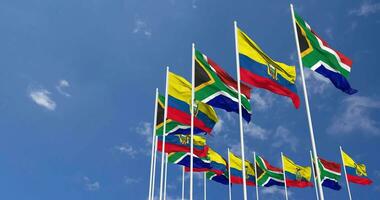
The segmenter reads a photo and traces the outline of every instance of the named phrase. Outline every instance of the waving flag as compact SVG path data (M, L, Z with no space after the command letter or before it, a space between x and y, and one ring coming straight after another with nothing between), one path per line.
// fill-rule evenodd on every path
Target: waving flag
M240 70L241 80L246 83L255 87L266 89L274 93L285 96L289 97L292 101L295 107L299 109L300 102L299 98L295 84L296 76L296 71L294 66L289 66L283 63L272 60L269 56L265 54L257 44L242 31L239 28L237 31L238 48L240 64Z
M182 124L191 125L191 111L190 107L191 103L191 84L187 80L182 77L170 72L169 74L168 95L169 95L168 99L167 118ZM195 127L203 131L203 132L210 133L215 124L218 120L216 113L212 107L204 103L195 100L195 110L194 127Z
M340 184L339 186L339 182L341 175L341 168L340 164L330 161L329 161L319 158L319 163L318 163L320 171L320 178L322 185L322 186L327 187L334 190L340 190L341 188Z
M229 181L228 182L228 177L227 177L223 174L219 175L213 172L209 172L211 171L207 172L206 173L206 178L210 180L212 180L219 183L226 185L228 185Z
M167 135L169 136L165 136L165 151L166 153L179 152L191 152L190 137L189 135ZM206 139L200 136L198 136L194 135L193 140L194 154L200 157L206 157L208 152L209 147L206 144ZM162 137L164 136L158 136L158 151L162 152Z
M223 109L229 112L239 112L238 105L238 97L237 82L225 71L212 60L205 55L200 52L201 51L195 50L195 93L196 99L208 104L214 107L218 108ZM241 91L242 113L244 119L248 122L250 121L251 117L250 92L250 88L242 83L241 87Z
M210 168L199 169L195 169L194 171L199 172L205 172L210 171L219 175L223 174L227 172L227 163L223 157L212 149L213 148L208 148L207 157L202 159L207 159L210 164ZM185 171L190 171L190 169L189 168L185 168Z
M179 134L190 134L191 128L189 125L182 124L173 120L167 118L166 123L166 135ZM164 112L165 106L164 107L165 102L165 98L163 95L159 95L157 102L157 116L156 131L156 135L160 137L163 133ZM194 127L194 133L197 134L204 132L201 129Z
M329 79L333 83L335 87L348 94L354 94L358 90L352 89L347 79L351 70L352 62L350 59L338 51L331 48L328 43L321 38L311 29L310 25L305 22L300 16L295 13L295 16L299 47L301 52L302 62L304 66L324 76Z
M168 162L175 164L181 165L186 167L190 167L190 165L191 153L187 152L173 152L168 155ZM195 155L193 155L193 168L195 172L198 169L209 169L211 168L210 163L207 159L199 157Z
M350 156L343 151L342 150L343 163L346 168L347 176L348 181L354 183L362 185L367 185L372 184L372 180L370 180L367 176L366 166L363 164L359 164L354 161Z
M297 187L302 188L314 185L310 182L311 176L311 167L306 167L295 164L292 160L285 156L282 157L283 160L284 170L285 171L286 183L287 187Z
M257 184L260 186L269 187L274 185L283 186L284 186L284 178L282 169L274 167L267 162L266 160L261 157L256 155L256 159L257 179Z
M230 161L229 166L230 164L231 183L238 184L243 184L242 162L241 158L240 158L236 156L231 152L228 153L230 154L229 157ZM256 182L255 180L255 176L254 165L247 161L245 161L246 171L246 184L252 186L254 186Z

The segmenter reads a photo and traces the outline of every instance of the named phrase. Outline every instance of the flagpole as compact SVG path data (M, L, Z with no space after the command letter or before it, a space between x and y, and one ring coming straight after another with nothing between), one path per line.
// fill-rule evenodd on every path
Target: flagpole
M204 172L204 200L208 199L207 198L207 193L206 180L206 172Z
M254 162L255 176L256 193L256 200L259 200L258 185L257 176L257 172L256 157L256 152L253 152L254 156Z
M163 127L163 133L162 146L161 163L161 167L160 186L160 191L159 200L163 200L163 195L164 173L165 155L165 144L166 126L167 113L168 101L168 81L169 71L169 67L167 67L166 70L166 74L165 93L165 103Z
M167 186L167 176L168 160L168 154L164 153L166 154L165 157L165 171L164 186L164 200L166 200L167 194L166 196Z
M184 200L184 194L185 190L184 186L185 182L185 166L183 166L182 169L182 200Z
M245 161L244 143L243 124L242 114L241 99L241 93L240 74L240 64L238 48L237 33L237 23L238 22L234 21L235 42L235 50L236 62L238 90L239 110L239 120L240 132L240 136L242 163L243 183L243 188L244 200L247 200L246 176Z
M287 189L286 178L284 164L283 156L283 152L281 152L281 156L282 166L283 170L282 168L283 173L284 183L285 190L285 194L286 200L288 200L288 194Z
M232 200L232 196L231 185L231 179L230 164L230 151L228 147L228 173L229 187L229 200Z
M154 150L154 154L153 169L152 185L152 189L151 200L155 199L154 198L155 188L155 182L156 172L156 168L157 152L157 136L155 136L154 139L154 145L155 143Z
M312 122L310 110L309 106L308 95L305 81L304 76L302 60L300 53L300 50L298 38L296 26L296 21L295 21L293 5L291 4L290 3L292 17L294 33L295 38L296 42L298 58L299 62L299 66L301 74L301 77L304 94L305 103L308 121L308 123L310 134L312 146L314 160L318 161L316 145L314 135ZM316 169L317 177L319 182L318 187L320 195L320 200L324 200L323 190L321 186L320 173L319 167L317 165Z
M149 188L149 195L148 199L152 200L152 190L154 186L153 181L152 183L153 177L153 169L155 153L155 138L156 132L157 114L157 108L158 92L158 88L156 88L155 99L154 117L153 124L152 141L151 159L150 171Z
M314 186L316 194L317 200L319 200L318 189L317 183L317 179L315 177L315 171L313 159L312 152L310 149L310 156L312 169L312 173L314 182Z
M194 89L195 85L195 60L194 62L195 56L195 45L196 44L192 43L192 84L191 101L190 105L191 105L190 109L191 113L191 137L190 141L191 145L190 160L190 200L193 200L193 144L194 126L194 105L195 93Z
M343 165L345 176L347 188L349 196L349 200L352 200L352 198L349 184L347 174L344 160L343 155L342 151L343 152L341 145L340 147L340 152Z

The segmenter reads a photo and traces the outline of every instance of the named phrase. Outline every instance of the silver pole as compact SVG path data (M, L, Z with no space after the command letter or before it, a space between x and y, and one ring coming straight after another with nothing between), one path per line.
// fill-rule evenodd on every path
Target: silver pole
M256 200L259 200L258 186L257 175L257 171L256 158L256 154L254 151L253 155L254 153L254 164L255 174L255 178L256 192Z
M232 190L231 185L232 185L231 182L231 175L230 168L231 170L230 165L230 151L228 147L228 172L229 186L229 200L232 200L232 193L231 188Z
M288 200L288 194L287 189L286 178L284 164L283 156L283 152L281 152L281 158L283 171L284 185L285 190L285 194L286 200Z
M190 171L190 200L193 200L193 144L194 126L194 105L195 93L194 89L195 85L195 60L194 62L195 54L195 45L196 44L192 43L192 85L191 104L191 127L191 148Z
M315 177L315 170L314 165L315 161L314 163L313 160L312 151L310 151L310 156L312 169L312 173L314 182L314 186L316 194L317 200L319 200L318 190L317 179Z
M352 200L352 198L349 184L346 170L345 163L343 157L343 151L341 145L340 147L340 151L343 165L345 176L347 188L349 197L349 200Z
M155 99L154 117L153 124L152 141L151 158L150 172L149 187L149 195L148 199L152 200L152 192L154 185L153 180L153 176L156 174L153 174L153 169L155 153L155 142L156 132L157 114L157 108L158 92L158 88L156 88Z

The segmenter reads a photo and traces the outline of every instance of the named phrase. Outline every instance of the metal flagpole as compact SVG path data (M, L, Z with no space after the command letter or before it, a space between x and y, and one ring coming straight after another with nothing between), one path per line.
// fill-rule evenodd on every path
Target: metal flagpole
M293 23L294 34L296 42L298 58L299 62L299 66L301 74L301 77L304 94L305 103L308 121L309 128L312 146L313 154L314 159L317 161L317 151L314 136L313 128L310 110L309 105L307 90L305 81L304 76L302 60L300 53L300 50L298 38L296 26L296 21L295 21L293 5L291 4L290 3L292 17ZM320 200L324 200L323 190L321 186L320 175L319 177L320 172L319 167L316 167L316 171L318 178L319 182L318 187L320 195Z
M312 151L310 151L310 156L312 169L312 173L314 182L314 186L316 194L317 200L319 200L318 189L317 183L317 179L315 177L315 170L314 165L315 167L313 160Z
M288 194L287 189L286 178L284 164L283 156L283 152L281 152L281 157L283 172L284 184L285 190L285 194L286 200L288 200Z
M166 200L167 194L166 196L167 182L167 175L168 161L168 154L164 153L166 154L165 157L166 157L165 160L165 174L164 178L165 176L164 181L164 195L163 199Z
M243 188L244 200L247 200L246 174L245 163L244 141L243 126L242 112L241 99L241 93L240 74L240 62L239 58L238 45L237 27L237 23L238 22L234 21L235 42L235 48L236 62L238 90L239 110L239 119L240 131L241 149L242 163L243 183Z
M195 54L195 45L196 44L192 43L192 81L191 102L190 106L191 114L191 137L190 141L191 145L191 152L190 158L191 156L190 163L190 200L193 200L193 144L194 126L194 105L195 93L194 89L195 85L195 60L194 62Z
M185 166L183 166L182 169L182 200L184 200L184 195L185 191L184 187L185 183Z
M256 200L259 200L258 186L257 175L257 171L256 156L256 152L252 153L254 154L254 163L255 177L256 192Z
M204 172L204 200L208 199L207 198L207 193L206 180L206 172Z
M149 189L149 195L148 199L150 199L152 200L152 190L154 186L152 181L154 176L153 171L155 148L155 144L156 126L155 128L157 121L157 108L158 92L158 88L156 88L155 99L154 117L153 124L152 141L151 159L150 172Z
M157 152L157 136L155 136L154 139L154 145L155 143L154 149L154 153L153 168L152 186L151 200L155 199L154 198L155 188L155 182L156 172L156 168Z
M168 103L168 85L169 67L167 67L166 70L166 75L165 94L165 103L163 127L163 136L162 145L161 164L161 168L160 187L160 191L159 200L163 200L163 196L164 172L165 154L165 144L166 126L167 111Z
M228 147L228 173L229 187L229 200L232 200L232 196L231 185L231 179L230 164L230 152Z
M347 188L349 196L349 199L352 200L352 198L349 184L348 180L347 175L345 164L343 156L343 151L341 145L340 147L340 151L343 165L345 176Z

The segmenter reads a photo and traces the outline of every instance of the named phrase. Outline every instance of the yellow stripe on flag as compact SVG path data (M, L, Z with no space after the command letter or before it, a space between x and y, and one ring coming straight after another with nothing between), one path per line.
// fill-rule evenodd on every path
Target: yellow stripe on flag
M210 160L211 161L225 165L226 165L226 162L221 155L216 152L210 148L209 148L208 152L208 156Z
M258 45L241 30L238 28L237 32L238 38L238 48L239 54L242 54L257 62L266 66L270 65L276 68L277 69L277 73L279 74L285 79L292 83L295 83L296 77L296 70L294 66L290 66L272 59L266 54L263 51Z
M364 164L359 164L354 161L350 156L343 151L342 150L343 161L345 166L353 168L357 169L356 170L356 174L363 176L367 176L366 167Z
M231 151L230 153L230 167L240 171L242 171L242 161L239 157L235 156ZM254 165L247 161L245 161L246 171L247 174L250 175L254 176L255 175L254 170Z
M308 181L310 181L311 177L311 167L307 167L298 165L296 164L291 160L288 157L284 156L283 156L284 170L297 176L300 176L304 178Z

